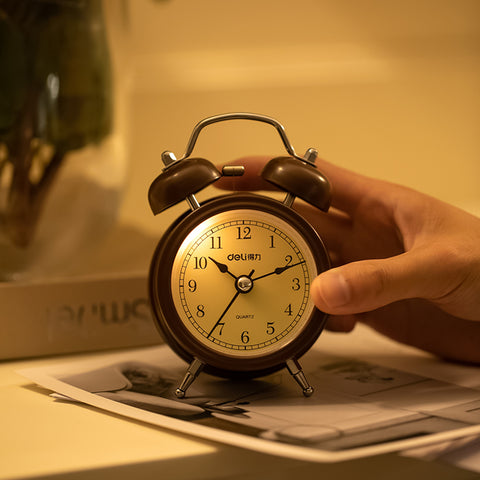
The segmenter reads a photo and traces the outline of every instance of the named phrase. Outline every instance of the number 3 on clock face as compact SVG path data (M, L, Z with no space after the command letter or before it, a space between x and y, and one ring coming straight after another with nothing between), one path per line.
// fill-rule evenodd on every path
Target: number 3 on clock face
M310 225L294 211L275 200L251 194L235 195L212 200L199 211L183 218L165 234L155 253L150 274L151 297L160 330L177 353L190 363L194 358L206 365L205 370L225 377L254 376L283 368L288 360L299 358L314 342L323 328L326 316L315 308L309 296L311 280L329 267L327 254L319 237Z

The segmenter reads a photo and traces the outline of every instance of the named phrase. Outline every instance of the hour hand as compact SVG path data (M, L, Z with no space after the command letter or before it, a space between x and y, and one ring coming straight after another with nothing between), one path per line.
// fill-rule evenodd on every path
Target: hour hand
M216 266L217 266L221 273L227 273L235 279L238 278L230 272L227 265L220 262L219 262L211 257L209 256L208 258L212 261L213 261Z

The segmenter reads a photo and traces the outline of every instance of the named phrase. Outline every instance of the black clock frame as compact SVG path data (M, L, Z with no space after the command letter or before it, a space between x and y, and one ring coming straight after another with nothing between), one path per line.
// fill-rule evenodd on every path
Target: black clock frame
M204 372L227 378L259 377L283 368L287 360L298 359L310 348L320 335L326 323L327 315L315 308L298 336L278 350L262 356L248 357L231 356L209 348L201 343L187 330L177 312L172 296L171 274L175 257L181 245L189 233L201 223L216 214L232 210L249 209L267 212L284 220L294 227L302 236L313 254L318 272L323 272L331 267L327 251L320 237L313 227L293 209L272 198L252 193L233 194L217 197L204 202L200 208L186 213L175 221L162 237L153 255L149 276L149 294L155 323L162 337L179 356L189 363L195 358L205 364Z

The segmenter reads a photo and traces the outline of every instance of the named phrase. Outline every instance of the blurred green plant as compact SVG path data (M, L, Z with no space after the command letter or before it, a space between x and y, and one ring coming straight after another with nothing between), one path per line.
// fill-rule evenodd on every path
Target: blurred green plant
M0 0L0 229L16 246L27 247L33 239L36 226L50 188L68 152L101 142L112 129L112 75L101 0Z

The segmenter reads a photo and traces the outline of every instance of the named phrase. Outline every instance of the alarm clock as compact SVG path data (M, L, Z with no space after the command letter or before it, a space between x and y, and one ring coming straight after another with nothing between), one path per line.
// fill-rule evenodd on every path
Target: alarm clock
M149 275L149 295L155 323L167 344L190 365L176 392L180 399L201 371L225 378L256 378L286 367L306 396L311 396L313 390L298 361L317 339L324 328L327 316L315 307L309 295L311 281L322 272L330 268L329 258L324 244L316 231L292 206L297 196L326 213L330 204L330 184L315 165L316 151L310 148L303 157L296 154L281 124L271 117L252 113L229 113L203 119L194 128L184 154L179 160L168 150L161 155L165 167L149 188L148 199L153 213L158 214L184 200L190 208L165 231L152 257ZM222 177L243 175L243 166L225 166L221 173L208 159L191 157L199 132L207 126L218 122L238 119L263 122L276 127L288 154L268 161L261 173L263 179L286 192L283 202L269 196L251 193L229 193L200 203L194 195Z

